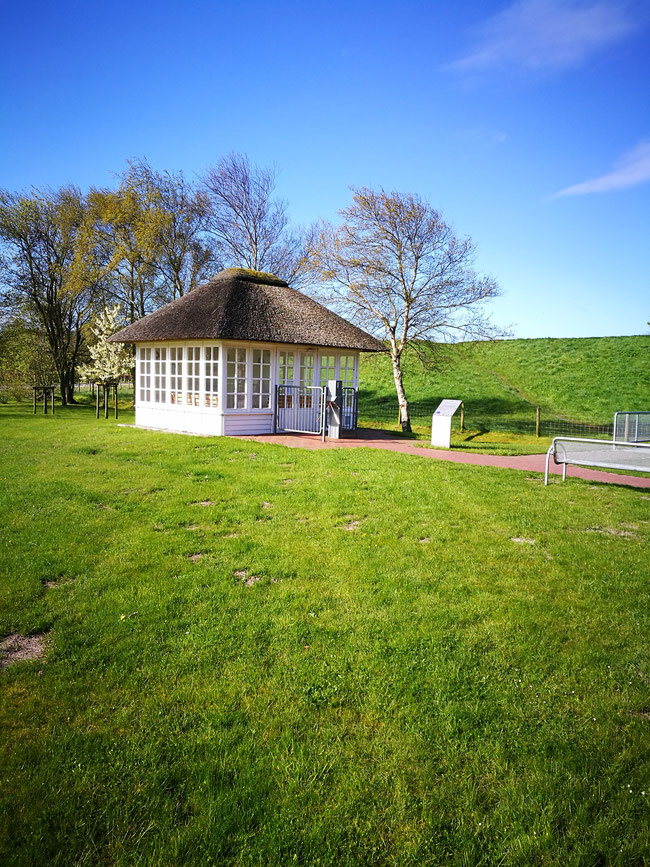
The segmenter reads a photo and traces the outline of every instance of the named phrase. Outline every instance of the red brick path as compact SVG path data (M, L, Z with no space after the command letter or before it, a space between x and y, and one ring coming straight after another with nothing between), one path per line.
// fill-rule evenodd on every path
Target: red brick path
M461 451L433 449L415 445L408 441L381 430L359 429L357 438L327 440L323 443L318 436L309 434L283 434L240 437L245 439L313 450L326 449L364 447L375 448L406 454L410 454L432 459L458 463L507 468L539 473L544 473L546 454L515 456L501 456ZM576 477L587 480L643 488L650 488L650 477L633 476L623 475L580 467L568 466L567 477ZM550 471L556 475L562 471L551 460Z

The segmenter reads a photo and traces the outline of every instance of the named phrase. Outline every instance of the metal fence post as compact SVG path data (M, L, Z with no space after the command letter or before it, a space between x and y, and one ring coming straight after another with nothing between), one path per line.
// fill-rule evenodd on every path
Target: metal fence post
M536 437L540 437L540 406L536 407Z
M276 384L274 388L275 394L274 408L273 415L273 434L277 434L277 420L279 408L278 399L278 392L279 386Z

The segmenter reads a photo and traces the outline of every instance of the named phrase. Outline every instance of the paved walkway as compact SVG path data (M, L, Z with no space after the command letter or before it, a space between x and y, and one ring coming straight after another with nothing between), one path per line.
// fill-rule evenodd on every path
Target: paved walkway
M544 473L546 454L514 456L501 456L463 451L433 449L415 445L411 441L400 438L385 431L368 429L359 429L357 437L337 440L327 440L323 443L318 436L309 434L283 434L251 436L238 438L313 450L363 447L376 448L406 454L410 454L432 459L467 464L515 469L529 472ZM632 476L594 470L583 467L568 466L567 477L575 477L591 481L642 488L650 488L650 477ZM550 469L553 474L561 474L561 469L551 461Z

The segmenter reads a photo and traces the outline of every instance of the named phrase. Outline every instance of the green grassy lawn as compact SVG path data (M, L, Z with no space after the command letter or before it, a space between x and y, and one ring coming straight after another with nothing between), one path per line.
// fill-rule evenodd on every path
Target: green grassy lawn
M448 362L439 370L425 370L412 353L404 362L406 392L410 401L438 401L446 397L455 397L465 401L467 427L472 428L472 419L508 418L534 421L536 405L542 407L543 418L557 418L586 423L611 423L615 410L648 409L650 397L650 335L598 338L508 340L458 344L447 348ZM360 416L370 422L390 400L396 404L390 361L387 356L363 356L360 371Z
M0 862L9 865L254 865L267 864L512 865L647 864L650 847L650 561L648 492L575 480L543 487L541 477L362 449L310 452L231 439L207 439L122 428L81 406L32 417L29 406L0 406L0 635L47 633L46 657L0 669Z

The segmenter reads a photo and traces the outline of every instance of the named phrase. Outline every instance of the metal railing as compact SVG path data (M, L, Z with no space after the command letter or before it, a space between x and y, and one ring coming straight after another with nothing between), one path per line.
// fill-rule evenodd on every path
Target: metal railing
M358 418L358 393L356 389L352 387L342 387L342 429L349 431L356 431Z
M279 385L275 386L275 401L274 432L288 432L320 434L324 439L325 431L325 416L327 407L326 396L327 388L312 386Z
M619 411L614 414L613 435L614 442L635 443L650 442L650 411Z
M633 471L650 472L650 444L614 442L595 439L563 437L555 437L546 455L545 472L545 485L548 484L550 458L553 457L554 463L563 467L562 478L566 479L567 464Z

